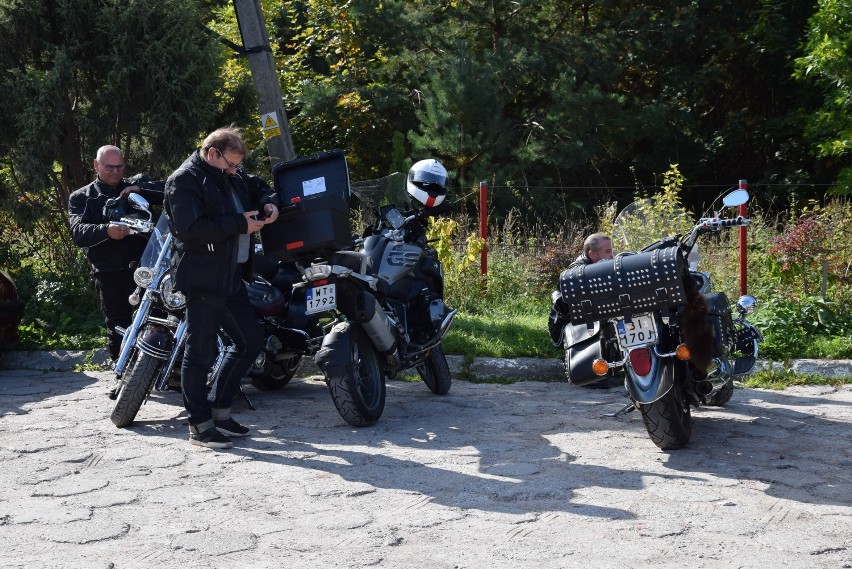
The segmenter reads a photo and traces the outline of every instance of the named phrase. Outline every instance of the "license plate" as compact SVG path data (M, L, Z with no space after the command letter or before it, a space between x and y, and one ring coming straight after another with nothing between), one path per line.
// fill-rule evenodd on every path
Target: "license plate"
M657 342L657 333L655 320L652 314L643 314L632 317L632 322L626 322L622 319L616 320L616 326L619 342L622 348L628 348Z
M335 283L321 286L308 288L306 292L306 305L307 303L306 314L312 314L327 311L336 308L336 288Z

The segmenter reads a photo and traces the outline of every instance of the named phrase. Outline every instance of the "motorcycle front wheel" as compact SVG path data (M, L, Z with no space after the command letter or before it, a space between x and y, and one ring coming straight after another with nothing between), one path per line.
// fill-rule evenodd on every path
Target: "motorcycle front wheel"
M131 424L152 387L157 372L163 361L138 351L135 360L127 373L127 381L123 382L117 396L117 400L110 418L117 427L122 428Z
M433 394L443 395L448 393L451 387L452 379L447 361L440 344L430 351L425 361L415 368L423 381Z
M287 385L294 376L298 368L302 361L302 355L297 355L281 361L265 361L261 368L257 368L253 367L251 371L251 384L260 391L270 391L280 389Z
M342 374L326 378L333 402L340 415L349 425L358 427L373 425L381 416L385 405L386 391L385 374L381 367L374 347L360 328L353 328L350 344L350 363Z
M639 404L639 408L647 431L652 441L662 450L674 450L684 447L689 441L691 437L691 411L683 391L683 382L687 371L685 362L674 362L667 365L663 373L675 373L673 387L661 398L650 404Z

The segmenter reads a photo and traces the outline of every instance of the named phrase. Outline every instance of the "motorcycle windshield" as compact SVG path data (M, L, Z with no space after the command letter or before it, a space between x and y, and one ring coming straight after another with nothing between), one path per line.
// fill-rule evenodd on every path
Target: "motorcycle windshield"
M152 268L155 264L169 234L169 228L166 214L162 213L154 229L150 235L149 240L140 260L140 266Z
M378 211L380 206L393 204L401 211L406 210L409 199L406 188L406 175L398 172L382 178L355 182L350 185L351 192L357 199L357 203L352 204L358 209L367 214L366 220Z
M638 251L659 240L679 234L685 234L693 228L695 222L690 214L679 205L657 200L653 198L641 198L626 206L618 215L613 222L612 235L614 252L631 251Z

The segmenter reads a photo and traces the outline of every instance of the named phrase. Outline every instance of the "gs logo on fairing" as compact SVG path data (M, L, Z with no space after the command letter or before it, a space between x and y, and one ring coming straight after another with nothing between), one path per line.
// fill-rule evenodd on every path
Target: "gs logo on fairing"
M387 253L387 263L392 266L401 266L410 267L414 266L419 259L420 256L420 252L411 250L406 251L404 245L396 245Z

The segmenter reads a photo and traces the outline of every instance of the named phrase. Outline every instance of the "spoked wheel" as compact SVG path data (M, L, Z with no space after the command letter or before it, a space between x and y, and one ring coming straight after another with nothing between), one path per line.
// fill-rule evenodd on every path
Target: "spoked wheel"
M125 427L131 424L148 394L152 386L158 370L163 363L163 361L138 351L126 377L126 381L123 380L117 396L117 400L111 415L111 421L118 427Z
M674 385L663 397L651 404L642 404L638 406L648 433L653 442L662 450L673 450L681 448L687 444L691 437L691 411L682 386L686 371L683 362L676 362L670 366L662 373L675 373Z
M268 391L280 389L287 385L294 376L303 358L300 354L280 361L272 361L266 360L260 368L252 366L251 375L251 384L260 391Z
M368 426L373 424L381 417L385 403L386 393L385 374L379 363L377 355L371 343L360 328L353 328L350 346L350 361L342 374L331 377L326 377L330 393L334 404L342 418L351 426Z
M443 395L448 393L451 387L452 381L448 364L440 344L430 351L425 361L416 367L418 373L425 384L434 394Z

